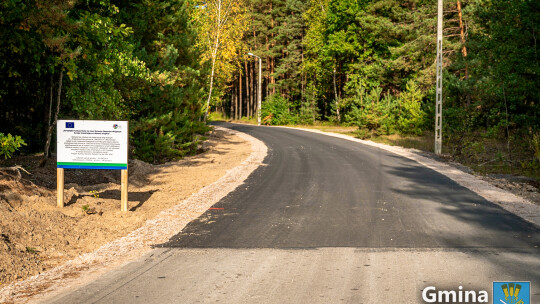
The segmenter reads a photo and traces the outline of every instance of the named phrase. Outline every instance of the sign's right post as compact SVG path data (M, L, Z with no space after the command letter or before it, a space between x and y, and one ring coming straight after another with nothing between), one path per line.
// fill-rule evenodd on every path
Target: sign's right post
M121 211L126 212L128 211L128 169L124 169L126 170L121 170Z

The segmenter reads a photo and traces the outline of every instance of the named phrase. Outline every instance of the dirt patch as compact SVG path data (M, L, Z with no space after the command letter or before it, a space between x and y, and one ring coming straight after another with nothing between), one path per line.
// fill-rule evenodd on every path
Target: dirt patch
M66 189L65 193L66 207L62 209L56 208L56 168L54 158L43 168L38 168L39 156L26 156L15 158L0 165L5 166L19 164L31 174L14 171L0 171L0 284L4 285L39 274L83 254L95 251L105 244L122 237L142 226L146 221L155 217L160 212L177 204L202 188L215 182L229 170L239 164L250 155L251 147L248 142L223 131L213 131L203 148L207 151L199 155L186 158L180 161L154 166L138 161L130 161L129 212L120 212L120 172L103 170L65 170Z

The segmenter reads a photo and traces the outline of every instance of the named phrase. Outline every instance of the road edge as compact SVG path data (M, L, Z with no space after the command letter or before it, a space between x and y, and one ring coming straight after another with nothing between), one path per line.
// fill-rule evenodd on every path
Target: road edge
M116 269L135 260L152 250L152 245L165 242L184 228L187 224L201 215L209 208L238 187L263 163L269 148L259 139L242 132L219 126L214 126L214 130L220 130L242 138L251 144L251 154L239 165L227 171L225 175L213 183L201 189L197 192L171 208L162 211L153 219L149 220L141 227L133 231L126 236L106 244L93 252L82 255L59 266L42 273L19 282L9 284L0 289L0 303L13 303L42 302L53 299L59 295L82 286L111 270ZM185 214L184 204L198 204L197 210L190 210L189 215Z
M524 198L518 196L503 189L498 188L493 185L470 174L462 171L442 162L418 154L412 149L396 146L392 146L356 138L348 135L311 129L281 126L271 126L277 128L282 128L299 130L326 135L351 141L378 148L412 160L424 166L444 175L460 185L470 190L491 202L535 225L540 226L540 207Z

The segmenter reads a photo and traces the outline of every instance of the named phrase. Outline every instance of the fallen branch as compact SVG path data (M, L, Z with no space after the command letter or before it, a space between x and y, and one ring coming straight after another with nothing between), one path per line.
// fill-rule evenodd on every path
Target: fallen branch
M0 172L4 172L12 176L15 174L16 178L17 181L21 179L22 177L20 170L21 171L22 171L29 175L32 175L28 171L19 165L14 165L16 166L8 167L0 167Z

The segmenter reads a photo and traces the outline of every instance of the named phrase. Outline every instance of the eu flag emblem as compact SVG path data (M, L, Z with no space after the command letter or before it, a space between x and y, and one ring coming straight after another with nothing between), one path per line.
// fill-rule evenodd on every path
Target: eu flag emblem
M66 122L66 128L74 128L74 122Z

